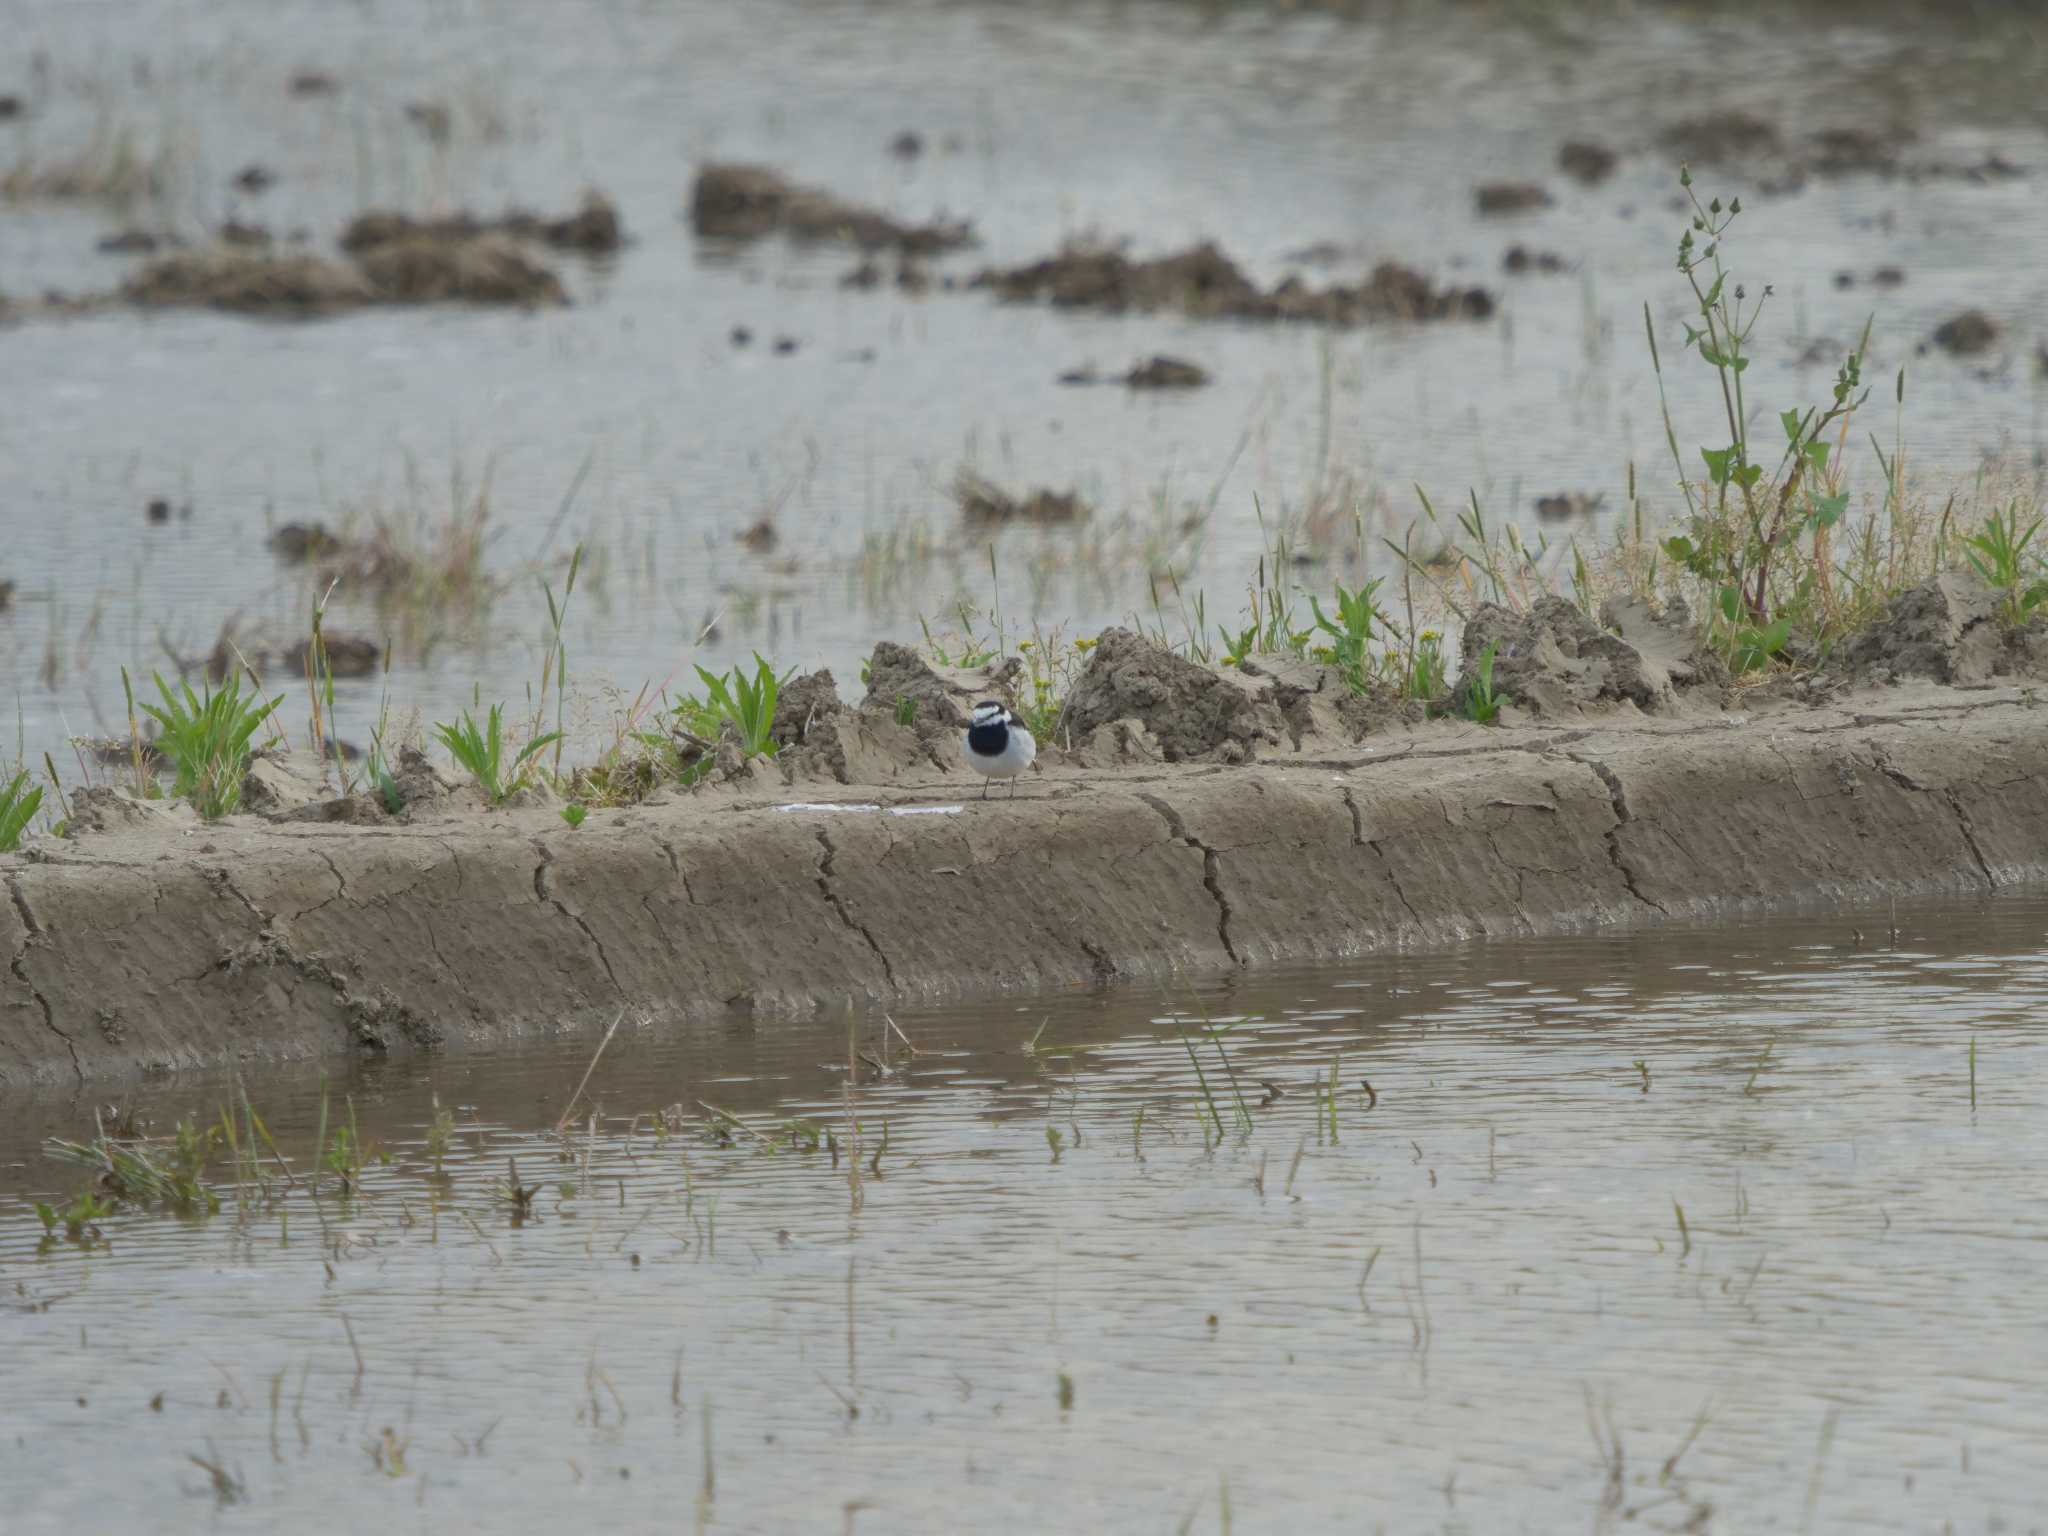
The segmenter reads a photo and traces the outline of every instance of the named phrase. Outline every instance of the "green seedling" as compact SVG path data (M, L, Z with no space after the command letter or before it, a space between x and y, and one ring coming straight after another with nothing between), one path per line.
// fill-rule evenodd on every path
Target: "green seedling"
M771 665L756 652L754 673L751 678L738 666L722 676L700 666L696 669L706 689L706 711L719 720L731 720L738 732L743 753L748 757L774 757L778 748L772 734L776 702L781 688L796 674L794 668L778 679Z
M256 731L283 701L283 695L264 703L258 694L241 695L239 674L231 674L222 687L196 696L188 684L181 683L176 693L156 674L163 705L142 704L142 710L156 720L161 729L156 746L174 767L173 797L188 799L206 820L216 820L237 810L253 752L251 741Z
M1995 511L1987 518L1983 532L1960 539L1967 562L1985 583L2000 594L1999 618L2009 629L2023 626L2048 592L2048 582L2028 579L2042 570L2039 558L2029 556L2029 548L2044 522L2038 516L2022 530L2019 504L2013 501L2002 513Z
M1469 680L1460 705L1460 713L1467 719L1480 724L1491 724L1497 720L1501 707L1501 697L1494 687L1493 674L1498 641L1488 645L1478 660L1473 677Z
M30 784L30 773L24 769L0 785L0 853L11 852L19 848L23 833L42 805L42 786Z
M561 734L557 731L535 738L507 762L503 730L502 706L493 704L481 729L467 709L455 724L436 724L434 735L447 748L457 764L470 773L491 804L495 806L526 785L533 759Z
M571 802L561 808L559 813L563 821L572 829L580 828L586 820L588 812L586 806L579 802Z

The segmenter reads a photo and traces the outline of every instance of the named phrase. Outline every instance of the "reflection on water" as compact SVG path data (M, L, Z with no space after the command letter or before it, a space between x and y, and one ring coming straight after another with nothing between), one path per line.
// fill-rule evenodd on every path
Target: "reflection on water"
M576 307L547 314L375 312L296 326L192 313L33 323L0 333L9 391L0 422L14 614L0 617L0 699L19 693L30 759L70 731L122 732L116 668L205 655L229 613L302 626L313 595L262 548L271 523L446 512L451 473L489 482L495 569L592 543L569 634L581 679L635 686L766 651L783 664L830 664L848 689L870 642L993 587L984 537L963 530L943 491L965 460L1011 489L1077 489L1100 509L1088 526L999 539L1004 612L1095 628L1149 605L1147 574L1169 565L1225 619L1260 544L1253 493L1277 525L1324 493L1323 547L1382 563L1428 491L1442 509L1477 491L1494 526L1551 495L1605 496L1568 530L1593 542L1624 512L1630 463L1653 520L1672 476L1641 334L1646 301L1658 325L1682 443L1718 437L1712 374L1682 366L1669 121L1735 107L1805 130L1900 123L1911 161L2048 168L2034 85L2001 94L2029 21L1785 25L1559 11L1546 25L1446 24L1433 7L1375 24L1181 4L992 5L468 0L405 18L307 0L0 2L0 86L27 104L0 128L0 166L56 160L123 131L168 152L166 203L130 216L196 236L230 216L327 241L364 206L570 209L587 183L617 199L633 243L607 268L564 264ZM1843 348L1875 314L1868 380L1911 364L1906 440L1936 496L1993 451L2024 461L2040 442L2032 370L2037 182L1847 174L1768 198L1755 168L1701 172L1710 190L1747 195L1737 276L1776 287L1748 383L1769 411L1824 393ZM755 159L905 217L971 216L984 244L942 270L1031 260L1078 233L1130 239L1140 255L1214 238L1269 285L1299 248L1332 241L1344 253L1318 284L1394 259L1501 293L1496 320L1340 333L999 307L979 293L846 292L847 251L700 246L679 217L695 162ZM522 578L488 624L406 644L391 696L446 717L472 696L516 697L538 671L539 583ZM111 289L133 264L94 247L124 220L84 204L28 204L0 213L0 292ZM1113 373L1159 351L1196 360L1217 382L1169 397L1056 383L1082 364ZM1970 304L2006 322L2007 343L1970 363L1915 351L1939 320ZM1475 183L1538 179L1554 205L1506 220L1476 214ZM1555 167L1571 139L1620 152L1612 180L1582 188ZM382 681L343 682L342 735L367 740ZM407 634L344 584L329 627ZM1562 275L1508 277L1501 263L1511 245L1562 257ZM293 96L291 78L314 66L334 77L332 94ZM769 555L735 539L767 515L781 536ZM142 508L159 496L193 516L148 527ZM251 161L278 177L260 196L233 187ZM1890 265L1903 287L1834 284ZM909 162L887 148L908 127L928 146ZM422 134L420 104L444 108L448 134ZM1735 84L1702 59L1741 59ZM1859 449L1858 493L1880 483Z
M374 1064L329 1083L329 1131L350 1117L372 1152L357 1199L307 1198L321 1094L297 1076L246 1085L295 1170L239 1218L231 1179L214 1219L117 1214L94 1250L40 1238L29 1198L70 1192L38 1140L90 1127L90 1106L8 1105L0 1151L0 1323L9 1367L0 1434L11 1530L321 1527L337 1500L437 1529L504 1529L595 1516L614 1529L1164 1529L1295 1530L1717 1529L1976 1530L2023 1518L2048 1498L2048 1346L2038 1325L2048 1062L2035 1027L2048 1003L2047 901L2020 898L1848 918L1471 948L1158 998L1094 990L1000 1012L908 1014L854 1029L728 1026L669 1042L616 1039L587 1078L589 1040L499 1058ZM174 1081L130 1105L163 1127L226 1096L223 1083ZM530 1221L510 1218L508 1158L536 1193ZM451 1112L438 1180L434 1097Z

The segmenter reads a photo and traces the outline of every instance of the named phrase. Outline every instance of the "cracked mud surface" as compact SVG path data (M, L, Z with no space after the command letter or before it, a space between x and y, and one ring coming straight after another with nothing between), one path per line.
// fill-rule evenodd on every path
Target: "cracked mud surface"
M1151 763L1093 768L1078 754L1030 776L1017 800L977 800L966 774L914 762L883 785L777 784L766 776L599 814L572 832L548 810L457 811L381 826L320 822L141 823L0 861L0 1085L126 1075L243 1061L484 1046L523 1036L603 1027L623 1008L637 1025L746 1016L812 1018L855 1004L1013 994L1117 980L1147 982L1497 935L1532 935L1917 894L1967 893L2038 879L2048 870L2048 722L2028 689L1915 685L1781 713L1582 716L1491 730L1448 721L1342 748L1321 740L1244 765Z

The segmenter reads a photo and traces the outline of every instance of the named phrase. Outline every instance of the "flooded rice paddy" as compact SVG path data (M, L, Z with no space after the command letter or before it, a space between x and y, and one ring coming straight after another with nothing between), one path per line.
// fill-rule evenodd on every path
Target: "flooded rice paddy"
M1490 520L1593 544L1627 515L1630 466L1652 521L1676 504L1643 332L1645 304L1670 360L1682 342L1673 124L1737 111L1764 115L1792 142L1843 125L1869 133L1891 166L1791 178L1768 156L1702 170L1704 190L1746 197L1737 275L1774 291L1748 381L1769 410L1820 397L1867 318L1878 435L1896 447L1891 382L1909 369L1905 439L1936 500L1991 460L2024 471L2040 447L2038 177L2048 171L2027 19L1707 19L1547 8L1536 22L1481 7L1454 26L1426 6L1362 21L1184 4L747 4L462 0L408 17L308 3L2 0L0 172L147 171L146 197L26 197L0 204L0 293L107 292L136 268L98 243L129 228L198 241L231 219L326 249L363 209L567 212L587 186L617 202L628 244L603 261L552 255L574 302L564 310L372 309L313 323L118 308L0 328L0 483L6 486L0 676L29 759L76 733L125 734L117 671L199 661L231 618L303 634L318 583L270 554L265 535L284 523L399 524L426 546L455 512L483 506L487 600L384 607L344 580L328 626L394 644L391 700L440 719L475 697L517 697L539 670L542 576L589 552L567 636L592 718L605 679L631 690L761 652L849 679L877 634L908 638L959 599L1085 633L1149 607L1170 576L1227 620L1259 551L1286 529L1303 555L1357 579L1421 516L1417 485L1445 510L1476 493ZM1151 256L1213 238L1258 282L1353 280L1382 260L1495 295L1492 318L1342 329L1058 312L942 285L1091 235ZM846 289L850 248L698 240L682 217L694 170L710 159L756 161L905 219L970 218L980 247L933 263L929 292ZM990 534L964 526L947 490L966 466L1008 490L1077 492L1094 512L1078 525ZM1172 392L1061 386L1087 367L1112 376L1160 352L1199 364L1215 382ZM1685 453L1719 430L1712 372L1666 366ZM1939 322L1975 306L2001 328L1976 357L1922 351ZM376 674L340 683L340 735L365 741L386 688ZM1548 206L1483 214L1474 188L1497 179L1540 183ZM1613 149L1612 176L1583 187L1556 163L1572 140ZM2021 175L1908 174L1997 160ZM1880 488L1857 430L1855 492ZM1539 497L1569 511L1543 528Z
M319 1528L339 1503L391 1529L526 1529L598 1517L611 1529L1703 1530L2026 1531L2048 1501L2041 1282L2048 900L2021 897L1730 928L1472 947L1158 997L1090 990L1031 1006L797 1026L733 1023L669 1041L581 1039L505 1055L363 1064L315 1084L259 1075L242 1084L278 1149L207 1173L222 1209L206 1219L125 1209L46 1239L31 1200L68 1201L84 1179L43 1147L136 1118L158 1133L240 1098L225 1080L162 1081L109 1104L10 1103L0 1117L0 1463L11 1531ZM323 1113L331 1165L311 1189Z

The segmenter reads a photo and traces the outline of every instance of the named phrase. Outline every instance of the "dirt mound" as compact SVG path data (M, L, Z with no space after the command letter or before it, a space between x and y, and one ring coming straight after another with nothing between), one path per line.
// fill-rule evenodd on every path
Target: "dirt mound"
M1946 683L1978 683L1998 672L2006 645L1996 621L1997 595L1972 575L1951 571L1901 593L1889 601L1884 616L1850 642L1845 656L1852 674L1875 682L1924 677Z
M895 719L900 708L915 707L914 723L921 733L927 728L964 729L971 700L962 701L961 691L949 685L917 651L887 640L876 644L869 661L866 694L860 707L864 714L881 714Z
M1423 701L1398 699L1389 689L1362 695L1354 691L1337 668L1289 655L1252 655L1245 659L1239 670L1254 681L1278 711L1296 752L1320 745L1351 744L1393 728L1422 724L1428 716Z
M1665 128L1663 144L1686 161L1705 164L1724 164L1760 155L1778 155L1784 144L1777 126L1766 119L1738 110L1678 121Z
M1665 669L1648 661L1635 646L1601 628L1565 598L1547 595L1521 614L1490 603L1481 605L1468 621L1462 638L1461 673L1466 680L1477 676L1480 659L1490 644L1495 647L1492 679L1495 690L1540 716L1572 715L1602 704L1630 703L1649 711L1674 703L1672 680Z
M848 242L864 249L895 249L909 255L931 255L973 244L972 228L965 222L936 221L922 225L907 225L875 210L842 200L821 189L798 184L765 166L714 162L700 169L689 202L692 226L698 235L749 240L779 232L797 240Z
M772 738L784 748L806 744L816 728L840 714L845 707L839 699L830 669L822 669L794 679L779 691L771 731Z
M1999 337L1999 326L1981 310L1971 309L1954 316L1937 327L1932 336L1934 343L1952 354L1962 356L1976 355L1990 348Z
M1117 249L1076 245L1040 261L1012 269L987 269L973 278L973 286L993 289L1001 299L1014 302L1049 301L1054 307L1147 312L1174 311L1198 318L1302 321L1346 326L1382 319L1487 318L1495 309L1493 297L1481 288L1435 288L1425 275L1394 263L1381 263L1363 283L1318 289L1291 275L1270 291L1263 290L1214 244L1207 243L1151 260L1133 260Z
M342 249L355 255L382 245L419 240L456 242L472 240L491 233L539 242L554 248L596 254L615 252L623 245L623 230L616 207L603 193L587 190L577 213L553 219L516 209L490 221L466 212L434 219L416 219L403 213L374 210L359 216L346 227L340 241Z
M1570 141L1560 147L1557 159L1559 169L1584 185L1595 185L1610 176L1618 165L1618 156L1611 148L1588 141Z
M302 252L278 253L234 246L178 252L152 260L121 285L120 294L126 302L145 307L207 307L233 311L318 313L357 308L380 302L380 295L368 276L353 264Z
M988 480L963 467L956 476L951 495L969 527L995 527L1018 523L1046 526L1075 523L1087 519L1090 510L1077 493L1040 488L1022 496L1012 496Z
M566 304L567 295L555 273L530 259L516 242L505 236L488 235L461 241L410 238L368 248L360 258L361 269L382 302L413 304L442 302L526 306Z
M236 618L228 619L207 659L208 678L217 683L244 664L272 684L307 675L310 637L303 632L293 633L268 625L242 630ZM338 679L375 675L383 656L380 646L371 637L324 629L321 639L331 674Z
M1133 366L1120 380L1126 387L1136 389L1175 389L1198 388L1209 383L1212 377L1207 370L1195 363L1161 353Z
M1536 183L1500 182L1483 184L1474 189L1475 203L1478 213L1484 216L1494 216L1536 211L1551 205L1552 200L1546 189Z
M151 261L124 283L119 293L126 302L147 307L207 307L244 312L325 313L380 304L452 302L527 306L568 302L556 274L532 261L506 236L483 236L467 240L403 239L372 246L355 262L262 247L222 246L171 254Z
M1066 704L1066 727L1073 740L1084 741L1100 729L1137 721L1169 762L1208 758L1236 764L1252 760L1260 747L1279 747L1287 733L1278 707L1256 696L1253 686L1239 676L1218 673L1172 653L1128 630L1115 627L1101 634Z

